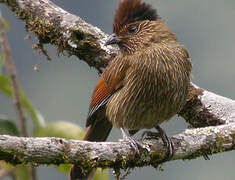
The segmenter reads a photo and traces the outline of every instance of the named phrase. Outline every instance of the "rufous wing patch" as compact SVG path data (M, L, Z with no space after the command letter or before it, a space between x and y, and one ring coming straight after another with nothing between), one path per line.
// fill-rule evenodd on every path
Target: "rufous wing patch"
M123 85L123 80L125 76L127 68L129 67L127 63L122 61L123 62L116 62L117 64L114 62L103 73L99 79L97 83L93 92L88 114L87 119L86 126L88 126L92 124L94 120L93 116L98 109L106 104L114 93L118 91Z
M107 83L104 79L103 76L101 76L98 81L92 95L91 104L90 102L89 110L87 118L86 126L88 126L93 123L91 122L93 121L91 117L100 107L107 103L108 100L112 94L111 86L110 88Z

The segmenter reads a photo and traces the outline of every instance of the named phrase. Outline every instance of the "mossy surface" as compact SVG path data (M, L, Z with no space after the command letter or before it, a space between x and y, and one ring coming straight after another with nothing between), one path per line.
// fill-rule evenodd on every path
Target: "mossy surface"
M37 48L46 55L47 59L51 59L44 48L44 44L51 44L57 46L57 53L59 54L63 52L66 52L68 56L74 55L81 59L85 60L89 65L97 68L100 73L103 67L107 65L110 58L105 50L101 48L99 40L97 34L93 34L85 28L81 28L82 23L78 20L70 20L74 23L72 25L67 22L63 22L63 14L59 14L58 12L53 13L50 8L49 12L41 6L36 8L32 6L29 2L23 2L24 8L20 8L16 1L12 0L9 1L5 0L0 0L0 2L5 3L16 14L18 18L23 20L26 24L25 26L27 31L35 34L38 40ZM77 18L75 16L71 18Z

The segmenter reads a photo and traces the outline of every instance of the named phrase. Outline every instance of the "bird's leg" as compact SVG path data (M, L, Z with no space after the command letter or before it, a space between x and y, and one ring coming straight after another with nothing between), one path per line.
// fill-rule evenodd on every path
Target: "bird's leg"
M168 155L166 160L169 160L173 155L173 151L174 149L172 141L170 137L168 137L164 130L159 126L154 127L157 129L164 143L168 148Z
M131 131L131 135L130 136L130 133L123 128L120 128L122 133L123 139L125 141L131 142L130 143L131 145L135 150L140 157L139 147L143 147L143 145L139 142L132 138L131 136L132 135L135 134L133 133L137 131ZM120 180L124 180L129 173L130 175L131 169L132 168L128 168L126 171L126 172L120 179Z
M151 139L162 138L163 143L168 147L168 154L166 159L163 160L169 160L173 155L173 149L174 151L172 140L171 142L171 138L168 137L165 132L160 126L156 126L155 128L159 131L156 133L157 132L146 131L143 133L141 137L146 139ZM144 137L145 136L147 137Z
M124 128L120 128L122 133L123 139L125 141L126 141L130 142L132 147L134 148L138 155L140 155L139 148L140 147L142 147L142 144L131 137L128 131L127 132Z

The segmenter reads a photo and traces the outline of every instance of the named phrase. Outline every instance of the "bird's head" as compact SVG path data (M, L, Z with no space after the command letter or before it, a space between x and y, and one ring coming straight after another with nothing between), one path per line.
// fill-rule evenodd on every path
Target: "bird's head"
M115 14L114 18L113 29L113 34L109 38L106 43L106 45L115 44L119 46L121 50L127 53L132 53L149 45L150 45L151 40L155 41L160 39L157 37L162 37L163 34L167 34L164 32L169 30L161 19L157 14L156 10L151 7L150 5L140 1L141 0L121 0Z

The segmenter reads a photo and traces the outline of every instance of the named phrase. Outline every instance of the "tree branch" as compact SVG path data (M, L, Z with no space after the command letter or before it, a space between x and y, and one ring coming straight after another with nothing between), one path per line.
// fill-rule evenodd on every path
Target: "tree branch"
M19 86L17 79L15 67L12 60L11 51L8 42L6 34L4 29L4 25L1 19L0 20L0 43L2 50L3 57L4 63L10 79L11 83L12 95L13 103L15 106L16 111L18 118L18 128L21 136L27 136L26 120L20 99L20 95ZM1 15L0 18L2 18Z
M25 21L26 25L26 30L34 33L37 37L41 45L48 43L55 45L57 48L58 52L66 51L70 55L74 55L78 57L86 62L100 71L106 66L108 61L110 58L112 53L115 53L116 49L112 47L108 47L104 46L105 41L108 35L103 32L98 28L91 25L87 23L79 17L76 16L67 12L48 0L0 0L0 2L4 3L21 19Z
M71 141L55 138L24 138L5 136L0 136L0 158L15 164L31 162L43 164L77 163L85 168L97 166L102 167L120 167L124 168L129 167L151 165L155 166L164 159L164 155L168 152L160 141L143 141L147 148L141 150L141 158L138 157L135 152L131 149L131 145L126 142L112 142L94 143L78 141ZM118 51L113 46L105 47L104 44L107 35L97 28L85 22L81 18L67 12L54 4L48 0L0 0L0 2L5 3L21 19L25 21L27 30L35 34L39 40L41 46L47 42L56 46L59 52L65 51L70 55L75 55L79 58L100 71L106 66L108 61ZM188 129L183 133L173 137L175 152L173 159L190 159L203 155L226 151L234 149L235 119L235 101L215 94L202 89L192 83L186 105L179 114L181 116L194 127L205 127L196 129ZM206 127L211 125L215 127Z
M91 25L86 22L79 17L67 12L48 0L0 0L0 2L4 3L21 19L25 21L27 30L35 34L41 44L49 43L56 46L59 52L66 51L70 55L74 55L86 62L91 66L96 68L100 73L107 64L109 60L118 50L111 46L106 47L104 44L108 36L98 28ZM222 106L228 102L223 103L219 106L214 107L216 101L217 95L199 88L196 85L192 84L187 104L179 114L185 118L187 122L193 125L193 127L204 127L210 125L215 125L224 124L229 118L221 118L221 115L212 110L218 111ZM235 106L232 107L233 113L235 110ZM233 104L234 101L230 100Z
M179 114L181 116L193 127L197 127L216 126L218 125L227 124L235 122L235 101L231 99L224 97L205 90L196 86L195 84L191 83L189 94L187 101L185 105Z
M0 135L0 158L8 162L15 164L27 163L46 164L76 163L81 165L84 169L89 167L113 167L118 168L139 167L151 165L155 167L163 160L167 153L167 149L164 145L161 140L143 140L142 142L146 149L140 149L141 158L139 157L132 147L130 143L125 141L119 142L93 142L69 140L58 138L23 138L4 135ZM207 154L212 154L231 150L235 148L235 123L227 125L223 125L215 127L209 127L193 129L188 129L184 132L178 135L172 137L174 145L174 154L171 160L184 159L192 159Z
M28 137L26 136L28 136L26 124L26 119L21 101L20 96L20 87L17 78L17 76L14 64L12 59L10 46L9 45L6 33L4 27L3 20L0 19L0 44L2 48L3 60L11 82L12 95L13 103L15 106L16 111L18 118L18 127L20 136ZM34 167L30 166L29 168L30 180L36 180L36 170ZM1 15L0 18L2 18Z

